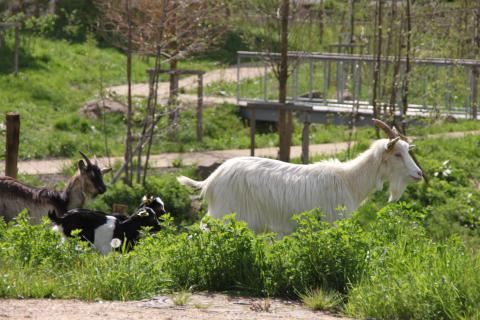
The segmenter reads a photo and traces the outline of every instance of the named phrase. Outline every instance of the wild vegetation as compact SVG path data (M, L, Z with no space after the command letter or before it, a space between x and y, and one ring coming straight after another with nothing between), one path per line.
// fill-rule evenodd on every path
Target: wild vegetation
M479 155L477 136L460 139L416 140L418 157L430 179L429 185L422 183L409 186L400 203L386 206L386 192L377 192L352 217L330 225L318 219L320 212L310 212L298 217L299 228L295 233L280 240L269 234L255 235L231 216L224 221L207 219L209 232L202 231L198 224L185 223L180 229L173 222L173 216L179 221L187 217L190 200L187 190L177 185L172 173L150 178L146 189L116 184L90 206L101 209L107 207L113 202L124 202L134 205L146 191L161 195L172 217L164 217L164 229L156 235L145 235L133 252L101 256L75 238L61 245L58 235L52 232L47 219L42 225L32 226L25 217L17 219L16 224L0 225L0 270L3 275L0 281L0 295L4 297L43 297L124 300L146 298L160 292L195 290L234 290L256 295L300 297L314 308L336 310L359 317L430 319L478 318L479 284L478 231L480 194L477 188L480 172L474 164Z
M0 220L0 298L65 298L126 300L148 298L160 293L182 292L175 300L181 305L189 291L207 290L234 291L267 297L274 296L299 298L312 308L339 312L360 318L405 319L480 319L480 258L478 251L480 244L480 140L474 136L458 139L428 139L424 135L441 132L479 130L477 121L448 122L435 118L419 120L408 128L408 134L418 136L416 153L430 182L410 185L398 204L387 204L386 191L374 193L351 217L331 225L320 220L322 213L315 210L296 217L299 227L294 233L279 240L272 234L256 235L231 216L224 220L206 219L207 233L196 222L203 217L205 204L200 204L200 209L191 207L192 192L180 186L175 178L179 173L150 174L143 185L117 182L87 207L109 212L114 203L128 204L130 213L145 193L160 195L170 215L164 217L163 230L155 235L145 234L134 251L101 256L79 239L69 239L62 243L46 218L40 225L32 225L25 214L8 224ZM20 159L75 156L79 149L89 154L120 155L124 152L126 115L106 114L97 120L86 119L77 112L86 101L104 96L106 86L126 83L125 53L111 47L112 43L94 29L98 13L87 1L62 1L54 14L32 18L22 13L9 17L0 14L0 21L22 21L20 71L17 77L11 75L13 48L13 33L6 32L6 46L0 46L0 113L17 110L22 116ZM405 53L406 6L403 1L350 1L356 6L353 15L347 1L325 0L314 10L319 16L309 17L307 29L293 26L292 35L304 30L312 40L308 49L314 51L332 51L330 45L347 39L347 43L366 44L364 53L374 53L378 47L378 4L384 3L384 42L393 33L391 55ZM480 9L466 1L414 1L411 56L418 57L478 58ZM169 133L170 120L166 115L160 119L152 153L249 147L248 128L235 106L227 104L204 109L205 137L200 144L195 138L195 110L188 107L179 114L175 139ZM262 17L249 11L231 10L233 25L215 47L178 62L178 68L211 70L234 62L239 49L280 49L279 34L255 26L245 15L260 21ZM326 124L312 124L310 143L355 140L353 148L337 156L342 160L351 158L368 147L375 134L373 128L351 128ZM418 100L424 94L428 102L443 100L446 91L436 91L434 81L422 91L421 80L412 78L409 95ZM154 58L133 54L132 82L147 82L146 69L153 66ZM275 125L262 124L256 139L257 147L278 146L278 136ZM134 97L132 123L135 134L140 131L148 100ZM205 90L207 94L236 96L235 83L210 84ZM263 90L261 78L242 81L242 87L249 96L261 96ZM301 142L301 126L294 125L293 144ZM470 85L453 76L451 85L467 89ZM305 50L305 41L292 42L289 50ZM379 75L390 85L392 69L384 69ZM36 177L20 176L21 180L37 185L42 182ZM256 5L281 3L277 1L248 0ZM183 175L195 176L193 168L181 168ZM397 4L397 19L393 19L393 7L387 8L386 3ZM306 88L305 70L301 69L301 88ZM352 15L355 21L354 28L347 26ZM0 125L0 140L4 140L4 128ZM47 1L34 1L35 5L47 5ZM169 106L160 106L158 112L164 112ZM278 91L273 90L271 97L277 98ZM381 54L389 54L385 45ZM465 95L452 98L462 100Z

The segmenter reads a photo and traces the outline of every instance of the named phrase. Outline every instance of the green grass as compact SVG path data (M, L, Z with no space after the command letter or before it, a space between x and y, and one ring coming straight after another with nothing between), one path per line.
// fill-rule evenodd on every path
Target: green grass
M12 62L8 59L2 59L0 66L0 112L18 111L21 115L21 128L20 159L52 157L75 157L79 149L89 154L105 155L107 142L109 155L122 155L124 146L125 120L122 115L107 114L104 119L94 120L86 119L79 115L78 111L85 102L99 96L101 89L109 85L125 84L125 56L119 50L98 47L94 41L73 44L65 41L57 41L27 36L20 56L21 71L18 77L8 74ZM177 135L172 138L165 129L168 123L167 119L162 119L158 127L155 142L152 149L153 153L236 148L249 148L249 127L240 117L235 106L224 105L217 108L206 108L204 116L205 138L203 143L196 142L195 131L190 129L195 126L195 113L194 108L181 112ZM321 143L347 140L351 138L343 126L320 125L316 124L311 127L311 143ZM478 128L474 122L467 121L451 124L442 124L425 122L426 126L411 127L408 133L421 135L426 133L462 130L472 130ZM133 82L146 82L145 69L152 66L154 60L135 56L133 67ZM277 145L278 137L271 128L257 135L257 147L269 147ZM182 61L179 68L197 68L208 70L220 66L214 60L192 60ZM135 131L139 131L145 106L145 99L134 99L134 115ZM223 91L232 96L236 90L233 83L215 83L207 87L206 91L212 93ZM374 138L373 130L369 128L359 128L353 139L361 140ZM263 95L262 82L258 79L245 80L248 90L256 90L258 95ZM297 122L292 142L296 145L301 144L301 127ZM273 87L273 80L268 84ZM12 52L6 52L8 57Z
M320 289L316 289L314 290L307 290L303 295L302 293L299 297L304 304L311 309L315 310L326 311L331 311L333 312L338 311L343 303L343 299L341 295L337 292Z
M33 227L24 218L19 218L16 225L0 224L0 297L41 297L128 300L148 298L163 292L184 292L186 288L218 291L237 290L267 297L278 296L300 298L311 308L346 313L354 317L386 319L479 319L480 295L479 221L480 195L476 185L480 179L480 170L476 164L479 155L479 138L472 136L460 139L426 139L418 141L416 153L430 179L430 184L419 183L410 185L399 203L387 205L386 190L374 193L353 216L331 225L319 220L321 213L315 211L299 216L299 229L291 235L277 241L271 234L255 235L242 224L229 217L224 220L206 219L209 232L204 232L197 223L185 228L176 228L171 219L164 222L165 229L158 234L144 237L135 250L129 253L100 256L85 245L72 238L61 246L59 236L52 232L48 222ZM182 212L189 200L185 189L177 185L172 174L150 177L148 191L172 196L165 203L173 205L172 214ZM147 190L116 185L91 205L106 210L112 202L126 202L133 206L136 199Z
M96 98L108 85L126 84L125 55L114 49L98 47L93 41L73 44L65 41L57 41L34 37L26 37L20 57L20 74L16 77L9 73L11 69L11 59L2 59L0 66L0 113L15 111L21 114L21 131L20 154L21 159L48 157L74 156L80 150L89 153L105 154L104 134L108 135L108 141L111 154L122 154L125 126L123 116L117 115L107 115L105 121L85 119L79 116L78 112L86 101ZM147 82L146 69L153 66L154 60L135 56L133 63L133 82L142 83ZM191 68L208 70L217 66L213 61L185 60L179 64L179 68ZM137 101L135 108L140 108L141 101ZM7 51L6 56L10 56Z

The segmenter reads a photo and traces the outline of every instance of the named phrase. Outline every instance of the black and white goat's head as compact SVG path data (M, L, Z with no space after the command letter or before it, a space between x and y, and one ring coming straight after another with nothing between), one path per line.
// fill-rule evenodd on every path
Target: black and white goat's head
M389 189L390 194L389 201L395 201L399 199L409 182L415 181L416 182L420 180L425 176L412 151L414 147L414 145L409 144L407 138L399 133L395 127L392 128L382 121L377 119L373 119L375 125L384 131L387 135L389 139L385 141L383 145L384 149L382 156L382 174L386 177L389 182L390 190Z
M142 200L142 202L134 214L131 215L126 221L121 223L132 223L144 227L150 227L153 232L161 230L160 217L167 212L164 210L164 204L160 197L156 197L145 195Z
M142 199L142 201L138 208L138 210L139 210L146 207L150 208L159 216L160 216L166 213L163 200L160 197L156 196L156 197L146 194Z
M111 170L111 168L100 169L96 158L93 164L88 157L84 153L80 151L81 156L82 154L83 160L78 160L78 168L80 180L82 185L82 189L84 193L95 197L96 195L105 193L106 189L105 184L103 180L103 175Z

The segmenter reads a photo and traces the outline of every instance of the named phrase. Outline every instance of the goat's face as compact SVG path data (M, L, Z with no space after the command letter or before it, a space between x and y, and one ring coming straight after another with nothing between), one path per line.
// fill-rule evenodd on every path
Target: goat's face
M148 207L154 210L157 215L160 216L166 213L165 206L164 208L164 203L160 197L156 196L156 197L148 195L145 195L142 199L142 203L140 204L138 208Z
M149 207L144 207L140 209L129 218L129 220L133 220L138 222L142 227L150 227L152 232L153 231L158 231L161 229L161 225L159 219L159 215L155 211L155 210Z
M411 156L410 151L413 147L398 137L391 140L385 140L384 148L385 148L383 156L384 169L384 173L390 185L390 196L389 201L395 201L399 199L409 182L414 181L419 181L423 178L423 173Z
M94 164L82 153L80 152L84 158L84 160L79 160L78 164L78 168L80 173L84 193L93 197L99 194L103 194L106 190L106 187L103 180L103 174L111 170L112 169L99 169L98 165L96 160Z

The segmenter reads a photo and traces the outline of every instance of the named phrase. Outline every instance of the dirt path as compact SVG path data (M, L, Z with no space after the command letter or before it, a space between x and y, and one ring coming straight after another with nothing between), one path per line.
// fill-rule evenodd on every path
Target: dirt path
M221 69L214 70L205 73L203 79L204 86L217 82L225 81L226 82L237 82L237 66ZM264 74L264 66L242 65L240 75L241 80L246 79L255 78ZM179 81L179 88L188 90L197 86L197 76L190 76ZM132 95L137 96L148 96L149 90L148 83L143 84L136 84L132 86ZM160 82L158 88L158 95L159 99L168 97L169 89L169 82ZM127 85L116 86L107 88L107 91L120 95L127 95Z
M168 296L160 296L150 300L123 302L104 301L100 302L88 302L72 300L31 299L21 300L9 299L0 301L0 319L59 320L82 320L87 319L91 320L108 319L122 320L126 319L133 320L148 319L206 319L210 320L237 319L295 319L348 320L337 315L330 315L323 312L314 312L304 307L297 302L275 299L266 299L243 297L232 297L220 294L213 294L199 293L190 296L185 306L176 306Z
M150 159L150 166L155 169L161 169L174 167L174 164L179 162L183 165L194 165L209 166L217 162L223 162L228 159L241 156L248 156L250 153L249 149L232 149L230 150L217 150L181 153L165 153L157 155L152 155ZM71 159L49 159L45 160L37 160L21 161L18 163L19 173L23 174L38 175L49 175L62 173L63 169L71 165ZM310 145L310 156L321 155L333 155L348 148L348 142L331 143ZM469 131L467 132L453 132L438 134L427 135L426 138L456 138L468 135L480 135L480 131ZM254 151L256 156L264 157L277 158L278 148L258 148ZM110 159L106 158L98 158L100 164L105 166L116 161L122 161L123 157L111 157ZM291 158L299 158L301 154L301 146L293 146L291 150ZM5 163L0 160L0 172L4 172Z
M217 162L222 162L233 157L246 156L250 155L250 149L232 149L230 150L219 150L179 153L165 153L157 155L151 155L149 164L152 168L159 169L173 167L175 163L181 162L184 165L194 165L209 166ZM63 169L71 165L71 159L49 159L45 160L37 160L21 161L18 163L19 173L23 174L40 175L57 174L61 173ZM313 145L310 146L310 155L329 154L334 154L344 150L349 146L346 142L340 142L336 143L332 143ZM277 158L278 148L257 148L255 152L255 156ZM123 161L123 157L111 157L110 159L106 158L98 158L100 165L105 166L116 161ZM291 157L296 158L300 157L301 151L301 146L294 146L291 150ZM4 171L5 162L0 162L0 172Z
M236 157L246 156L250 155L250 149L232 149L230 150L218 150L178 153L165 153L150 156L150 166L155 169L161 169L174 167L174 164L179 162L183 165L192 165L209 166L217 162L223 162L228 159ZM20 161L18 164L18 171L22 174L42 175L61 174L63 169L71 165L71 159L48 159L46 160L38 160ZM310 145L310 156L321 155L333 155L348 148L348 142L337 142L333 143L315 144ZM426 138L459 138L468 135L480 135L480 131L467 131L463 132L451 132L427 135ZM256 148L255 155L261 157L276 158L278 150L277 148ZM105 166L116 161L122 161L123 157L111 157L110 159L106 158L98 158L100 165ZM293 146L290 154L292 158L299 158L302 150L300 146ZM5 162L0 160L0 172L5 171Z

